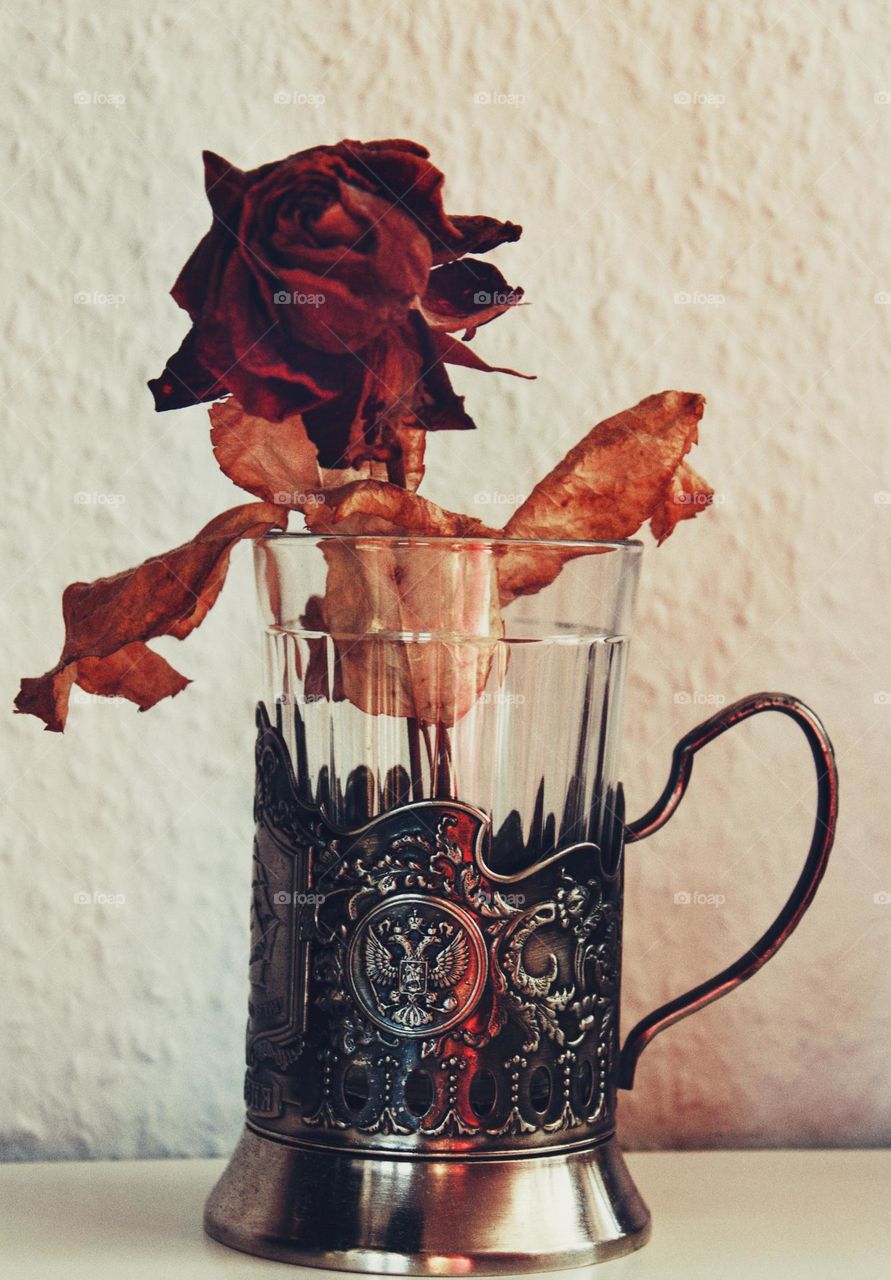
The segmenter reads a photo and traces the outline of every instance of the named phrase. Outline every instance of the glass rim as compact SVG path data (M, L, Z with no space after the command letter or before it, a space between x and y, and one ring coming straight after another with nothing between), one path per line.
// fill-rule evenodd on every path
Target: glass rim
M400 544L448 544L481 547L503 545L513 548L536 548L546 550L572 549L595 552L601 550L641 553L645 544L639 539L598 540L565 538L559 539L543 539L524 537L481 535L413 534L372 532L364 533L320 533L272 529L255 540L258 545L266 543L339 543L374 542Z

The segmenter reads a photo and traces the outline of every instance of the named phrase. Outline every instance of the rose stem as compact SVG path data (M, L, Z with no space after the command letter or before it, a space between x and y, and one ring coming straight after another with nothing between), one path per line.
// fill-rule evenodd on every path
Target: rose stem
M420 732L419 723L416 717L406 717L412 800L423 799L423 778L420 745ZM388 482L403 489L407 488L404 464L401 452L386 460Z
M425 722L420 725L425 751L429 774L435 785L435 766L433 750L433 746L431 738L431 726Z
M419 723L416 717L406 717L410 768L412 800L418 800L423 798L423 777L420 746L420 732Z
M452 762L450 739L448 729L438 720L435 726L435 795L439 798L454 798L453 791Z
M401 452L399 454L387 459L386 464L388 482L401 488L407 489L404 462Z

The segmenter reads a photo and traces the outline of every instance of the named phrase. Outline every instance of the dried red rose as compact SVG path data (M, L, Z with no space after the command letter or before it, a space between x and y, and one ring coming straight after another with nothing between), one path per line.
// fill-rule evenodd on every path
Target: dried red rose
M454 357L432 341L431 329L471 332L517 303L521 297L491 264L458 260L520 237L521 227L488 217L447 217L442 202L443 174L429 163L427 150L408 140L319 146L245 173L212 153L205 153L206 190L215 217L211 229L183 268L172 293L194 322L190 332L159 378L150 383L158 410L177 408L233 393L248 413L277 422L299 412L326 468L399 457L398 429L409 425L429 430L473 427L442 366Z
M442 203L443 176L416 142L393 140L317 147L246 173L205 152L206 186L214 223L183 269L172 293L194 322L180 349L152 386L158 410L223 399L210 410L213 451L223 473L262 501L235 508L212 521L190 542L122 574L67 588L62 601L67 636L59 663L43 676L23 679L15 710L38 716L54 732L64 729L72 687L130 699L143 711L189 682L145 642L161 635L182 638L199 625L222 589L233 544L287 526L289 510L301 510L311 533L366 535L361 544L333 537L323 543L328 569L325 594L309 598L302 623L311 638L307 690L427 726L451 726L475 704L489 677L504 606L549 584L577 551L559 542L624 539L648 520L658 542L711 501L712 489L686 462L704 406L702 396L667 391L597 425L538 486L501 532L435 505L415 493L424 475L426 431L474 427L447 376L448 363L486 372L516 372L490 365L466 344L478 329L522 301L492 264L469 257L518 238L522 228L487 217L448 217ZM470 538L464 558L440 554L451 538ZM486 569L465 581L475 538ZM410 556L382 534L417 536ZM502 537L495 558L483 541Z

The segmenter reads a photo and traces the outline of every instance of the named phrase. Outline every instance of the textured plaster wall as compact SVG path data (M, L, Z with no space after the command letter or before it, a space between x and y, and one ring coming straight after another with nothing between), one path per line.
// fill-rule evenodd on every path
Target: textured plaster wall
M889 442L891 27L881 2L626 3L277 3L69 0L4 9L4 46L15 52L2 88L7 160L3 188L3 694L10 703L19 676L49 667L61 641L59 597L65 582L111 572L179 542L238 496L212 464L203 409L156 418L145 387L185 329L166 289L207 222L198 156L205 145L248 167L320 141L405 134L425 141L449 176L449 208L520 219L527 233L497 259L533 303L480 336L485 355L538 373L535 384L469 374L458 379L483 430L432 442L429 496L489 516L473 495L522 493L595 420L667 385L706 392L710 400L696 462L719 490L715 510L646 557L626 719L625 774L631 812L644 809L662 785L672 742L715 704L760 687L790 689L817 706L835 738L843 779L843 813L834 861L815 905L789 946L752 984L659 1039L642 1060L635 1096L622 1099L621 1134L631 1147L862 1144L891 1137L888 1066L891 909L888 650L891 457ZM180 698L143 716L115 705L76 704L64 740L24 718L3 719L3 1032L0 1149L9 1158L225 1153L239 1130L251 826L252 714L258 664L248 557L241 554L220 607L175 658L195 682ZM728 962L761 932L791 886L806 847L813 790L805 746L785 721L754 723L708 750L677 820L629 857L625 1022ZM682 893L723 896L721 906L676 903Z

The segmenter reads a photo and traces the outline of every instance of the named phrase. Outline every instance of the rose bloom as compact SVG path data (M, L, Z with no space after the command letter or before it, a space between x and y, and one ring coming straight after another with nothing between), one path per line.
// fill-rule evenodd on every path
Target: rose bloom
M513 306L522 298L490 263L464 257L519 238L521 227L489 217L448 217L442 203L443 174L429 162L427 150L412 141L392 140L316 147L245 173L212 153L205 153L206 188L214 223L183 269L171 293L192 319L193 327L158 379L150 382L157 410L178 408L232 394L247 412L276 422L299 413L325 467L344 467L397 454L396 428L444 429L473 427L443 367L450 362L488 371L491 367L449 333L475 329Z

